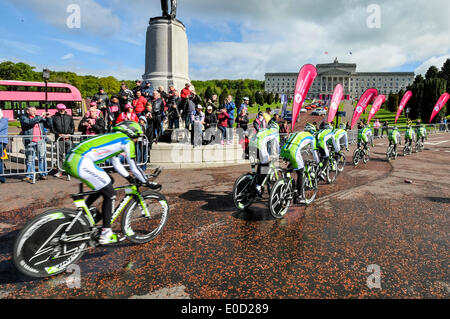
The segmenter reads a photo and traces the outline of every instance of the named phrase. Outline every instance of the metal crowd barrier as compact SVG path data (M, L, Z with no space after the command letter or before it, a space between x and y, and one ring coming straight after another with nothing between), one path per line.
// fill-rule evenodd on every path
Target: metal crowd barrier
M0 169L0 177L14 177L18 176L29 177L34 185L39 176L47 176L51 171L56 169L64 173L63 162L68 151L73 147L83 141L94 136L90 135L71 135L66 138L61 137L54 141L51 136L36 136L8 135L6 136L0 136L0 141L7 139L7 143L0 143L0 157L2 157L6 149L7 159L0 159L0 165L3 170ZM140 137L136 145L137 165L145 168L149 160L149 140L144 136ZM113 167L109 160L98 166L108 169ZM126 166L130 166L125 162L125 158L122 155L122 163ZM28 142L34 138L39 139L39 142Z
M46 177L54 166L54 152L53 143L49 136L11 135L7 136L0 136L0 141L5 140L6 138L7 143L0 143L1 156L4 156L4 150L6 150L7 159L0 159L0 164L2 169L0 169L0 176L5 177L21 176L28 177L35 183L38 175ZM36 141L32 142L34 138Z

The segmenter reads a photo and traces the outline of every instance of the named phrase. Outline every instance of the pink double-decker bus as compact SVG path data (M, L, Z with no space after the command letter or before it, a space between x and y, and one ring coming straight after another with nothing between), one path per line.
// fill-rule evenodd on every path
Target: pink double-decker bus
M75 116L82 116L86 109L84 101L78 89L70 84L60 83L48 83L46 87L44 82L32 82L18 81L0 80L0 109L2 109L4 116L9 118L10 121L16 121L20 115L25 113L26 106L35 106L38 114L42 114L45 110L46 100L46 90L47 92L47 98L48 112L52 114L56 113L56 105L62 103L66 105L68 113Z

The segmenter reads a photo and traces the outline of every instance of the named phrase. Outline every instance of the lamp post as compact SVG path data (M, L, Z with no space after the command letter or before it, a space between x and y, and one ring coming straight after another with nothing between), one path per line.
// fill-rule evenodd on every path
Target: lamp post
M43 76L45 83L45 112L49 111L48 110L48 81L50 78L50 70L46 69L44 69L43 72Z

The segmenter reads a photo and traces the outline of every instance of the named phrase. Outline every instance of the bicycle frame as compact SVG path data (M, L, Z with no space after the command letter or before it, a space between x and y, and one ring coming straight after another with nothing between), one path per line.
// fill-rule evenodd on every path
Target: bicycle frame
M151 217L146 204L143 197L139 191L137 186L133 185L128 185L124 186L116 187L113 189L116 191L124 189L126 195L121 201L119 205L115 210L112 216L111 220L111 224L113 224L124 210L127 205L129 204L133 197L137 197L141 206L146 217ZM68 232L78 219L84 213L87 217L92 229L96 225L95 221L88 207L84 198L89 195L95 194L99 193L96 191L92 191L90 192L81 192L78 194L71 195L74 199L75 206L79 209L79 213L77 215L72 221L66 230ZM77 240L77 241L86 240L86 238ZM61 239L65 240L64 234ZM113 208L115 204L113 200ZM82 188L82 183L79 187Z
M278 181L279 177L278 172L275 165L273 161L271 161L269 167L269 172L264 179L261 185L261 187L264 187L268 181L272 179L273 175ZM260 165L259 163L255 165L252 165L252 171L254 175L254 179L256 178L258 174L256 169L256 166Z

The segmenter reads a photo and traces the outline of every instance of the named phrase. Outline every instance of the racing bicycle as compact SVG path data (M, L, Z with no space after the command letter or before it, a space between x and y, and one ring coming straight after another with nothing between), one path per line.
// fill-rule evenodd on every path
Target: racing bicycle
M424 143L423 143L421 138L419 138L416 140L415 147L416 153L421 152L424 150Z
M396 160L398 155L396 149L396 145L392 144L391 143L388 147L386 155L387 161Z
M405 142L405 145L403 149L403 156L411 155L412 153L412 142L410 139L409 142Z
M271 188L278 180L282 179L284 175L283 170L277 167L273 158L270 162L268 167L263 167L269 170L261 184L260 183L262 192L258 193L256 186L261 179L261 175L257 173L260 169L260 163L252 155L250 158L251 162L252 172L246 173L242 175L235 181L232 194L234 206L240 210L248 209L258 197L262 197L264 191L264 187L267 186L267 191L270 195Z
M94 208L88 208L84 198L90 195L97 194L97 191L83 192L83 184L80 184L80 192L71 196L77 209L52 209L37 216L28 222L20 232L15 242L13 250L13 261L18 270L26 275L39 278L51 276L64 272L68 266L77 262L87 250L99 246L98 239L101 232L101 226L97 225L101 218ZM149 242L162 232L169 215L169 206L164 195L156 191L146 190L141 192L140 188L146 185L127 185L113 188L117 191L124 190L126 195L120 202L113 213L111 222L112 226L123 212L120 225L122 233L119 241L126 239L136 244L141 244ZM162 172L159 168L148 178L155 178Z
M298 195L297 192L296 182L292 176L293 172L292 166L290 166L284 170L285 174L284 178L277 181L274 185L270 194L269 205L270 214L275 218L280 219L287 213L293 199ZM314 201L318 191L318 182L317 178L318 166L314 161L307 160L309 161L305 161L305 165L303 174L301 192L302 192L301 197L304 201L304 204L308 206Z
M360 143L357 148L354 152L352 161L355 167L359 164L361 160L365 163L367 163L370 159L370 148L366 145L362 145L364 144Z

